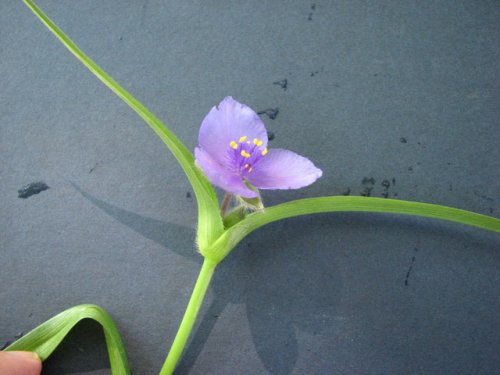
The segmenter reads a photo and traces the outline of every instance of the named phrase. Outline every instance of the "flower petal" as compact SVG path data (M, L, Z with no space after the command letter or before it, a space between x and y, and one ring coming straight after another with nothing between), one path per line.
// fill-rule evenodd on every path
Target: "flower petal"
M322 171L316 167L310 160L291 151L282 149L270 149L266 156L259 160L254 166L252 173L247 174L246 178L251 184L260 189L297 189L311 184L322 176Z
M255 139L262 141L261 147L265 148L267 144L267 133L264 124L256 113L249 107L236 101L231 97L226 97L218 106L214 106L206 116L202 122L199 134L199 146L204 150L209 153L212 158L222 165L228 165L230 157L228 155L228 151L231 142L238 142L240 138L246 136L251 143Z
M195 157L196 163L203 171L211 183L230 193L248 198L253 198L258 196L258 193L251 190L244 184L240 176L237 174L232 173L221 165L206 152L199 148L195 148Z

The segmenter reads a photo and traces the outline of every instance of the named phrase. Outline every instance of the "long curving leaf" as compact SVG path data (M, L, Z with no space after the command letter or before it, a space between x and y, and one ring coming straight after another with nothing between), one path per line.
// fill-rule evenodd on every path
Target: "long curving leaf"
M223 226L219 211L217 198L211 185L195 164L193 155L185 146L164 124L141 103L115 81L106 73L91 59L81 51L73 41L52 21L30 0L22 0L42 22L83 65L87 67L90 71L137 113L165 143L178 161L191 184L196 197L198 208L198 245L202 248L209 246L223 232Z
M107 346L111 369L113 375L126 375L130 374L128 363L123 343L119 333L110 315L103 309L97 305L83 304L66 310L50 319L31 331L21 338L6 348L7 351L27 351L36 352L42 360L46 360L76 324L83 319L92 319L100 324L103 329Z
M386 213L419 216L452 221L493 231L500 232L500 220L492 217L464 210L433 204L381 198L350 196L333 196L302 199L289 202L270 207L264 210L250 214L243 220L229 228L210 249L211 258L216 261L222 260L232 248L251 232L264 225L282 219L309 214L333 212L367 212Z

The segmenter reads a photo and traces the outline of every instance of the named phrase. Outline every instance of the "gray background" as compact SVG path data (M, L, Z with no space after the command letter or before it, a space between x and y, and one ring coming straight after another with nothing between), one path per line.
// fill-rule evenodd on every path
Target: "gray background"
M298 191L263 192L267 206L302 197L365 193L447 205L499 217L499 92L498 79L500 8L498 1L156 1L41 1L37 2L87 54L166 123L191 150L196 146L199 124L210 108L228 94L258 110L280 108L276 120L261 117L275 136L270 146L287 148L308 156L325 174L316 184ZM66 308L82 303L98 303L112 314L123 335L133 374L157 374L174 336L202 261L193 244L197 208L188 182L165 146L127 106L80 65L19 0L0 2L0 230L0 344L11 341ZM324 214L272 224L247 237L218 268L196 329L177 374L434 374L492 374L500 368L498 326L499 236L479 229L424 219L368 214ZM100 327L85 321L46 364L46 375L98 371L108 366ZM34 181L45 181L51 189L26 199L18 199L17 190ZM289 83L286 90L273 83L284 79Z

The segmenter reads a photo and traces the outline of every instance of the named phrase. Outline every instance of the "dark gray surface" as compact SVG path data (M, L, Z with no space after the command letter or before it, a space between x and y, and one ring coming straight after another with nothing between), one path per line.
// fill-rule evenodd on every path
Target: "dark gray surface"
M292 149L311 158L325 174L314 186L298 191L262 193L268 206L300 197L364 193L374 178L372 196L384 195L383 180L389 180L388 197L443 204L499 217L499 194L499 6L497 1L376 1L258 1L242 2L196 1L189 2L137 1L107 2L95 1L53 1L37 2L81 48L170 127L192 150L196 144L199 124L212 105L228 94L258 110L279 107L277 119L262 118L276 137L270 146ZM0 2L0 149L2 162L0 168L0 345L67 308L80 303L98 303L112 314L122 333L134 374L156 374L172 341L201 263L193 245L196 211L190 186L166 148L132 111L82 67L20 2ZM498 327L499 237L481 230L431 220L364 214L330 214L279 222L252 234L218 267L198 327L177 374L324 374L437 373L492 374L500 367ZM102 335L89 321L72 334L65 346L46 364L47 374L96 371L107 367ZM41 180L51 188L25 199L17 198L19 188ZM285 79L289 82L286 91L272 83Z

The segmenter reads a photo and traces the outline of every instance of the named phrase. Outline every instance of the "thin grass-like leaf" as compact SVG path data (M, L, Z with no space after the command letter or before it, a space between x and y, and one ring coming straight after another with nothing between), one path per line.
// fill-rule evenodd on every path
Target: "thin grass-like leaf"
M302 199L289 202L270 207L262 211L255 212L247 215L245 219L230 227L219 239L210 250L210 254L215 261L224 258L231 249L247 235L258 228L266 224L283 219L302 215L332 212L366 212L385 213L420 216L456 222L500 233L500 220L492 217L463 210L440 205L391 199L351 196L333 196Z
M46 360L62 341L75 325L83 319L91 319L97 322L102 326L104 333L109 356L110 364L113 375L126 375L130 374L128 363L123 343L119 333L110 315L103 309L96 305L84 304L66 310L50 319L31 331L21 338L6 348L7 351L27 351L36 352L42 360Z
M23 0L32 11L75 57L140 116L164 142L178 161L193 187L198 206L198 245L202 248L207 247L223 232L223 226L219 211L217 198L211 185L203 174L195 165L193 155L185 146L164 124L141 103L100 68L97 64L78 48L74 42L30 0Z

